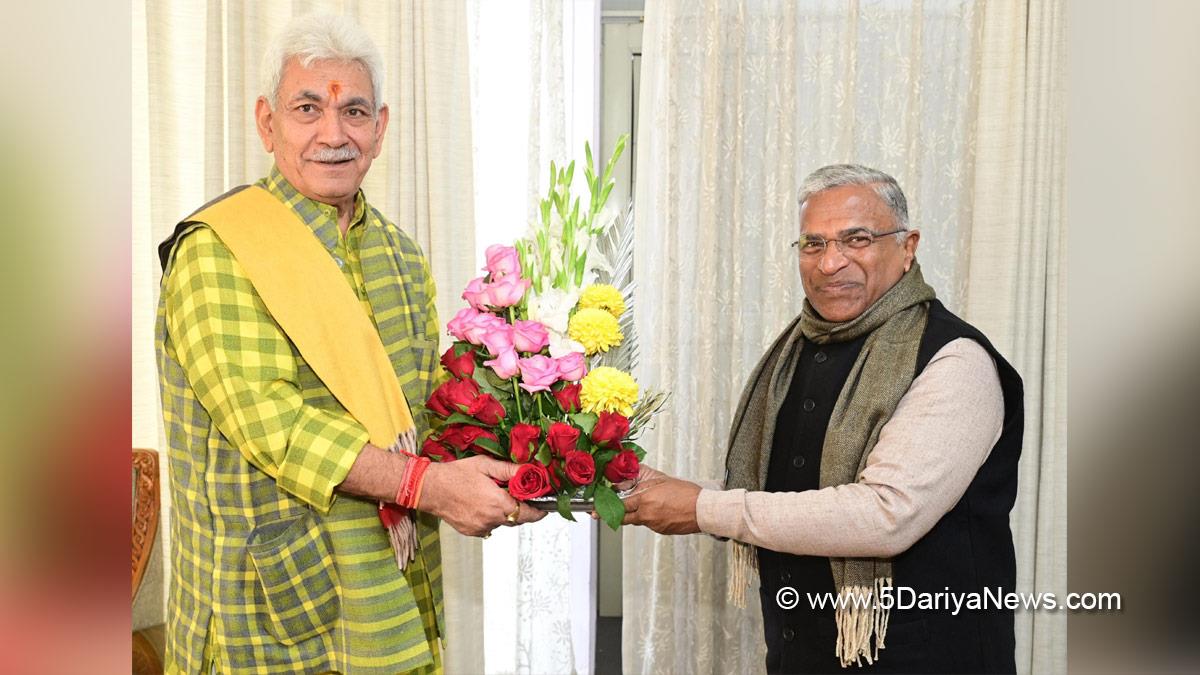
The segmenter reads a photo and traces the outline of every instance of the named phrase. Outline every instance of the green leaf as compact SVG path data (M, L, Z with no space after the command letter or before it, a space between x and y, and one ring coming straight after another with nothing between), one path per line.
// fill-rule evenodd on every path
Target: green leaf
M475 440L474 444L486 450L501 459L507 461L509 458L499 444L499 443L488 438L481 437Z
M506 388L496 386L492 381L495 377L490 368L479 366L474 371L472 378L480 387L481 391L490 394L502 403L512 398L512 391ZM486 373L492 373L494 377L489 377Z
M575 522L575 519L571 510L570 509L570 492L564 492L557 495L557 511L562 517L570 521Z
M642 447L635 443L628 441L621 443L625 448L634 451L640 463L644 458L647 452Z
M610 182L603 190L599 198L599 202L596 210L600 210L606 202L611 191L615 184Z
M472 345L470 343L463 341L457 341L453 343L453 353L456 358L462 356L466 352L472 349Z
M616 451L604 449L598 449L594 456L596 476L603 477L608 465L616 455Z
M598 467L602 463L606 464L616 457L617 452L612 450L600 450L595 455L595 460ZM597 473L600 473L599 468Z
M485 424L482 422L461 412L455 412L445 419L449 425L450 424L460 423L483 428L490 428L490 425Z
M619 528L625 514L625 508L623 503L613 490L609 487L601 484L597 484L594 497L596 514L615 531Z
M598 421L598 415L590 412L579 412L568 415L571 421L582 430L584 434L590 435Z
M547 443L541 442L534 458L540 463L548 466L551 459L551 452Z
M490 367L482 366L476 369L476 372L482 372L490 385L494 388L503 390L509 388L509 383L506 379L500 378Z

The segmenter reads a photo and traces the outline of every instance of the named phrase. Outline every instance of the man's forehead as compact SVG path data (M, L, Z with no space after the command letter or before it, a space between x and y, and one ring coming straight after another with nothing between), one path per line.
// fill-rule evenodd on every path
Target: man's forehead
M809 226L824 224L844 230L853 230L852 221L867 221L890 220L892 216L891 210L870 185L845 185L812 194L801 207L800 216L800 224L802 230Z
M306 66L296 56L287 62L282 75L281 86L288 89L311 88L318 85L323 92L329 84L336 83L339 90L348 92L357 89L356 93L370 95L372 83L364 65L357 61L323 60L314 60Z

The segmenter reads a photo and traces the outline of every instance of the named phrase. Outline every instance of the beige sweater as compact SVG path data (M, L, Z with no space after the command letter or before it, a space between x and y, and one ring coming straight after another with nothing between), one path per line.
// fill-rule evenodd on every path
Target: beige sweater
M951 342L937 352L900 401L892 418L883 427L878 441L856 483L800 492L774 493L740 490L703 489L697 500L697 521L703 532L791 554L848 557L895 557L925 535L960 499L1001 434L1003 419L1003 397L997 369L989 354L978 343L962 337Z

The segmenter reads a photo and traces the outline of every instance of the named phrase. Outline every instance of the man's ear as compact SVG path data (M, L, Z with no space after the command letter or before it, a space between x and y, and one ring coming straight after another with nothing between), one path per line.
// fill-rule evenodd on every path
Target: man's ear
M920 231L915 229L910 231L904 243L905 251L905 260L904 271L907 272L911 267L914 260L920 237Z
M379 111L377 117L377 131L372 159L376 158L382 153L383 139L388 123L390 114L388 106L384 105Z
M273 112L269 103L265 97L261 96L257 99L255 106L255 114L256 128L264 148L267 153L273 153Z

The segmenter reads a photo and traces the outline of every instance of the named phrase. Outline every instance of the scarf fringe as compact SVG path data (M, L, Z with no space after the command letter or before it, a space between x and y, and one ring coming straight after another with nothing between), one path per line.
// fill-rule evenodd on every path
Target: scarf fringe
M731 564L730 583L728 587L728 598L736 607L745 608L746 604L746 591L752 581L753 576L757 574L758 565L756 548L751 545L734 541L731 552Z
M394 552L398 568L403 571L411 560L415 559L416 553L419 547L419 542L414 513L410 511L407 515L396 523L387 528L388 537ZM400 434L395 444L388 448L389 452L403 453L415 455L416 445L416 429L412 428Z
M892 587L892 579L880 577L874 580L873 586L860 585L843 587L839 593L839 602L835 610L835 620L838 632L834 652L843 668L853 664L861 667L864 658L869 666L879 659L879 650L884 648L890 610L879 603L883 589Z

